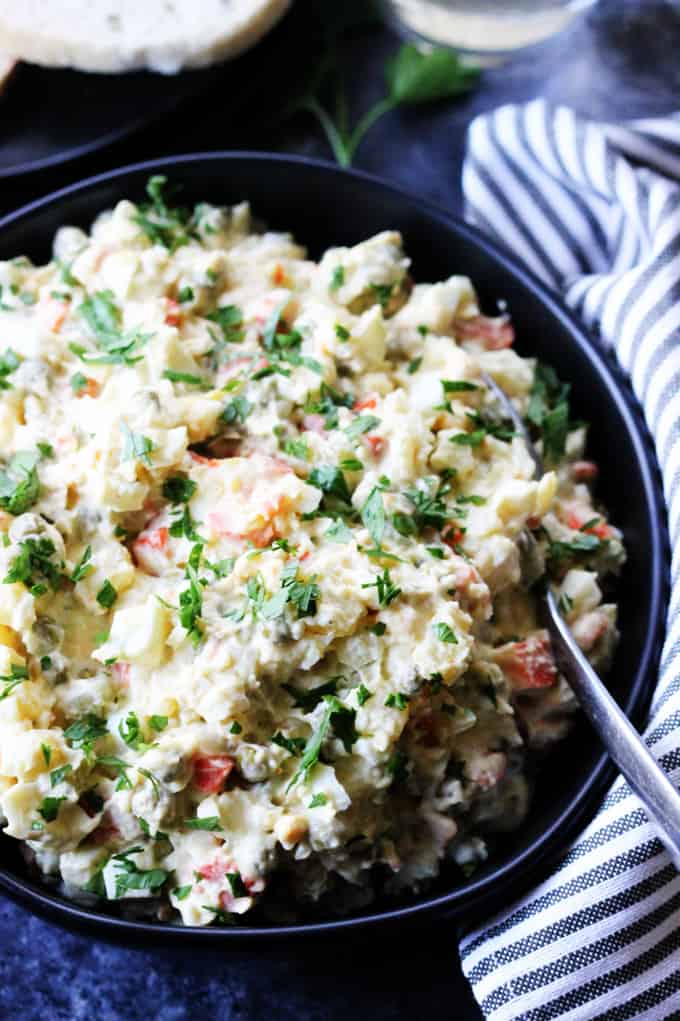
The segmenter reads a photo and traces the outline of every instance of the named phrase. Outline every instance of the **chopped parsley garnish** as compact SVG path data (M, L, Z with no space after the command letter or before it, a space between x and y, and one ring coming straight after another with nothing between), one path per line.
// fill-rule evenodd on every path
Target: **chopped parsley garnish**
M50 772L50 787L52 788L56 786L60 783L71 773L73 768L71 764L68 763L56 769L55 769Z
M191 498L196 491L197 485L193 480L180 476L171 476L163 482L162 491L163 498L174 504L188 503Z
M41 804L37 810L38 812L46 822L52 822L56 820L58 815L60 806L63 801L67 800L66 797L57 797L49 796L44 798Z
M390 693L387 697L384 704L385 706L397 709L401 711L405 710L407 708L410 697L403 693L398 692L396 693Z
M342 519L338 517L324 534L324 538L336 543L346 543L352 540L353 536L351 531Z
M150 744L145 741L141 726L137 714L133 711L129 711L124 721L119 722L119 733L123 740L131 749L142 752L148 750Z
M302 738L288 738L279 731L272 736L271 741L289 752L292 756L300 756L305 746L305 740Z
M306 712L311 712L326 695L335 695L337 691L337 684L338 678L334 677L312 689L302 689L290 684L285 683L280 686L294 699L294 708L301 708Z
M304 461L309 461L311 453L310 449L303 439L295 439L289 438L282 441L281 448L284 453Z
M548 559L551 561L561 561L575 556L597 552L602 548L605 543L593 534L579 533L568 541L556 541L550 540L548 548Z
M49 587L53 591L58 591L63 577L63 560L56 563L51 559L57 551L51 539L43 537L38 539L28 538L20 543L20 551L10 563L10 570L2 581L7 584L22 582L35 597L45 594Z
M187 898L191 892L192 888L192 884L188 884L174 889L170 892L177 900L181 901Z
M74 394L78 395L88 388L89 384L88 378L82 372L77 372L71 376L70 383L71 388Z
M187 303L193 301L195 296L193 290L191 286L186 285L180 289L177 295L177 299L178 303L182 304Z
M488 415L483 415L479 412L475 411L467 411L466 416L478 429L495 438L506 442L512 439L515 435L514 430L508 426Z
M71 581L76 583L87 577L93 571L93 566L91 563L92 550L90 545L88 545L76 565L71 575Z
M202 385L206 384L206 378L193 374L167 369L163 371L163 378L172 382L183 383L190 385Z
M324 494L335 498L347 505L351 504L351 495L345 477L339 468L329 465L322 465L317 468L313 469L307 480L309 484L321 489Z
M151 729L159 733L166 729L169 721L167 716L154 714L149 717L149 725Z
M363 706L373 695L366 687L362 682L357 689L356 694L357 702L359 706Z
M64 736L68 744L73 748L83 750L89 758L96 742L108 734L108 730L106 720L99 717L92 713L88 713L65 729Z
M46 766L49 767L51 761L52 749L50 745L41 742L41 749Z
M535 369L533 383L526 417L543 438L543 451L545 459L550 463L554 463L564 456L569 428L569 398L570 386L561 382L554 370L549 366L538 362Z
M380 424L381 420L375 416L371 415L360 415L353 420L344 430L349 439L356 439L360 436L374 429Z
M186 577L189 581L189 587L179 594L179 614L181 626L186 629L187 635L194 646L198 645L203 637L203 630L201 621L202 607L202 587L195 568L190 561L186 568ZM197 548L202 552L202 547Z
M315 614L317 609L317 601L321 593L320 589L314 579L305 582L298 578L299 562L294 560L288 563L282 571L281 580L282 591L286 593L286 601L296 607L298 619Z
M369 628L369 629L373 634L379 637L383 636L387 632L387 627L385 623L381 621L379 621Z
M323 415L327 431L337 428L339 423L337 407L344 407L351 408L354 403L353 395L341 392L323 382L317 394L309 394L305 402L304 411L309 414L318 414Z
M109 579L106 579L96 596L96 600L104 609L109 609L113 606L117 599L118 595L117 591Z
M118 780L116 787L116 791L128 789L131 789L133 785L128 775L127 770L134 767L118 757L113 755L97 756L96 764L113 769L116 773Z
M143 847L133 847L122 853L112 856L117 872L115 879L115 897L119 898L131 890L155 890L160 888L170 876L170 872L157 868L149 870L141 870L128 856L142 851Z
M0 390L12 389L13 384L9 382L7 377L13 373L18 367L20 363L17 354L8 347L0 357Z
M333 270L329 286L329 290L336 291L345 283L345 273L343 265L336 265Z
M227 872L226 877L230 886L233 897L245 897L249 896L247 888L239 872Z
M141 461L149 467L151 467L151 460L149 456L153 448L153 443L149 438L137 433L132 432L125 421L120 421L120 429L123 440L121 455L121 460L124 461L136 459Z
M190 241L191 237L195 236L195 229L190 212L186 209L179 207L172 208L168 204L170 190L167 179L164 175L153 175L146 184L146 191L151 202L139 204L139 212L133 217L134 221L153 244L158 244L173 252Z
M253 407L252 403L243 396L235 396L224 408L220 416L220 421L228 425L234 425L238 423L244 423L247 417L250 413Z
M350 472L363 470L364 466L362 462L356 458L351 457L342 459L339 463L339 467L344 471L350 471Z
M312 799L309 803L308 808L312 809L318 807L324 807L327 803L327 798L324 793L320 792L313 795Z
M479 389L478 385L465 380L454 380L442 379L441 382L442 387L445 394L475 391Z
M389 284L379 283L370 283L369 285L384 312L388 305L394 289L396 287L396 283Z
M221 333L221 339L223 343L240 343L243 339L244 335L242 317L242 311L236 306L232 305L228 305L217 308L208 314L207 318L219 326Z
M183 820L183 824L185 828L195 830L202 830L212 832L221 831L222 827L218 816L211 816Z
M412 360L408 363L407 370L408 374L412 375L416 373L420 367L422 363L423 359L422 357L417 357Z
M377 590L378 602L381 607L387 607L401 594L402 590L398 587L394 585L391 579L389 568L385 568L381 574L377 576L373 582L362 584L362 588L368 588L375 587Z
M81 345L73 343L69 345L70 350L83 361L92 363L133 365L141 359L140 349L151 337L136 331L122 333L122 313L114 301L113 291L108 290L89 295L77 310L86 321L96 345L101 354L93 354Z
M448 643L457 644L457 638L455 633L451 627L445 622L438 622L433 625L433 629L438 639L443 642Z
M7 675L0 675L0 683L5 684L1 692L0 690L0 702L8 697L20 683L29 678L29 674L28 669L24 666L14 664L10 664L10 673Z
M21 451L14 454L10 460L5 470L0 470L0 508L16 516L25 513L38 500L40 493L40 483L36 467L41 458L40 452Z
M483 428L479 430L475 430L469 433L462 432L450 437L450 442L462 446L479 447L484 441L487 434Z
M374 542L377 549L380 549L385 527L385 511L381 492L379 487L375 486L371 491L366 501L361 509L361 520Z
M243 727L238 721L233 721L229 729L229 733L236 735L242 733Z
M414 508L412 518L418 532L427 527L442 529L450 516L450 512L443 498L451 492L452 488L449 475L443 475L441 481L430 479L425 481L426 488L412 487L404 492L404 496L410 501ZM405 521L400 516L399 524L394 526L403 534L411 534L406 529Z
M349 330L342 325L343 324L336 323L334 329L335 329L335 333L339 340L345 342L349 340L351 335Z
M319 760L322 746L332 730L341 742L347 752L351 752L352 745L359 738L354 726L356 711L347 707L334 695L327 695L323 697L326 704L326 708L319 726L306 743L301 763L288 785L287 792L300 780L306 778L312 768Z
M440 559L441 560L445 558L445 550L441 547L428 546L426 549L429 554L436 559Z

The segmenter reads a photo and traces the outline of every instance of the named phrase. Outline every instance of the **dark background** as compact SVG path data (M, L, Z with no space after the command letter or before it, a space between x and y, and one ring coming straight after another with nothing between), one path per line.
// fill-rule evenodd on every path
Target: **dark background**
M359 941L349 936L339 943L295 944L274 953L144 951L113 947L59 930L3 899L0 903L0 1020L93 1021L255 1021L267 1017L295 1021L444 1018L465 1021L480 1018L457 965L456 932L442 923ZM145 93L143 78L138 88L121 91L119 112L111 106L111 88L85 76L28 71L19 77L0 114L0 162L10 146L23 161L55 151L55 141L68 135L70 144L88 144L166 107L164 116L114 144L49 169L0 179L0 213L80 178L129 162L178 152L252 148L331 158L324 138L309 114L283 115L318 64L322 40L320 24L331 8L345 9L351 4L298 0L292 12L259 48L223 69L167 82L168 96L153 85L153 97ZM680 4L655 0L604 0L567 33L509 65L486 72L478 90L460 100L390 113L372 130L357 154L354 165L396 182L457 212L460 206L459 177L467 124L476 114L506 102L527 100L540 95L571 105L588 116L615 121L668 112L680 106ZM356 27L344 35L338 52L352 111L357 116L383 94L382 65L400 42L388 28L372 22Z

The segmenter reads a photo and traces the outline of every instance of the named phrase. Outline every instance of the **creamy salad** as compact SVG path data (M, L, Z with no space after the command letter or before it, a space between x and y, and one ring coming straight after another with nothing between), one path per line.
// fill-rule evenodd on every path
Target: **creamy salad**
M562 738L575 704L537 618L532 588L546 573L581 648L603 670L616 641L616 605L603 599L602 580L623 562L621 535L591 498L598 467L584 456L586 426L570 418L568 390L549 367L514 353L511 320L481 315L471 282L462 274L434 284L414 284L399 233L389 231L311 261L291 235L257 228L246 205L184 209L168 204L165 179L155 177L145 204L123 201L97 219L89 234L69 226L56 233L53 261L39 267L22 258L0 263L0 820L38 869L68 895L88 902L127 901L192 926L230 921L275 896L293 912L314 901L340 912L380 894L417 890L436 877L445 861L465 875L486 858L489 833L521 825L528 802L527 753ZM482 371L496 379L528 421L547 469L536 481L528 452L484 384Z

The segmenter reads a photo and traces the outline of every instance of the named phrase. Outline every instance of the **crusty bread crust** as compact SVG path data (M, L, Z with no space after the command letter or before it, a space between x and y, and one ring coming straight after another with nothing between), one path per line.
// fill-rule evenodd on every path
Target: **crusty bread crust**
M203 67L236 55L254 44L276 23L289 7L291 0L96 0L0 0L0 45L5 52L12 53L19 59L49 67L70 67L85 71L112 73L148 69L167 74L176 73L182 69Z

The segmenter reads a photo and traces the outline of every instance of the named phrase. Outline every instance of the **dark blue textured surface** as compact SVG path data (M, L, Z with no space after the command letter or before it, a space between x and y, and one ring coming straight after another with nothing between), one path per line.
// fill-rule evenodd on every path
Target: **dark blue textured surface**
M264 954L216 953L196 955L115 948L66 933L32 917L28 912L3 900L0 904L0 1021L185 1021L255 1021L267 1017L300 1021L356 1021L436 1016L457 1021L478 1018L456 964L455 933L443 927L394 938L390 943L354 941ZM454 209L459 205L458 180L465 128L472 115L506 101L519 101L543 94L595 117L614 120L673 110L680 94L680 66L676 60L680 38L680 5L656 0L604 0L588 19L529 59L487 73L480 91L456 103L388 115L374 130L358 154L356 164ZM173 118L117 148L55 172L2 184L0 206L3 210L77 178L125 162L178 151L252 147L328 157L328 151L313 122L303 114L283 123L276 114L315 55L304 33L306 11L316 4L301 0L280 37L286 60L257 68L253 81L218 89L177 113ZM373 29L357 33L347 42L344 63L354 108L360 111L381 94L381 62L397 45L387 30Z

